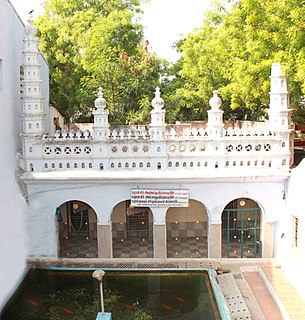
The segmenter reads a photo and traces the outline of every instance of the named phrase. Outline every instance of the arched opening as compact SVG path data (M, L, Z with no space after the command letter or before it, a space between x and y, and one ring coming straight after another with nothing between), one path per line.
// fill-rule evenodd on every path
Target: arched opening
M261 210L256 202L247 198L240 198L232 201L226 206L222 214L222 257L229 258L258 258L262 257L261 232Z
M113 253L113 258L153 258L153 216L151 210L147 207L134 207L130 206L130 200L126 200L121 202L114 207L112 214L112 231Z
M190 199L188 207L174 208L169 208L166 217L167 241L167 258L193 258L208 257L208 216L205 208L203 204L195 200Z
M58 230L59 244L59 257L64 258L94 258L98 257L97 238L97 219L96 214L92 207L85 203L77 200L73 200L64 203L57 208L55 213Z

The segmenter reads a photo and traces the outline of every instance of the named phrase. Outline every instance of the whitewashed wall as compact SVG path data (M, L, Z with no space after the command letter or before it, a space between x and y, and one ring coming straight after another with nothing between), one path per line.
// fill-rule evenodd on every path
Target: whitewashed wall
M21 147L20 135L21 129L21 120L20 115L21 111L20 88L20 66L23 62L22 52L23 48L24 26L9 1L5 0L0 0L0 106L1 114L0 137L0 201L1 205L0 230L0 255L1 259L0 268L0 309L1 309L22 278L26 267L25 260L27 255L25 221L26 202L16 181L16 163L17 153ZM48 67L44 61L43 71L43 75L46 82L43 90L47 97L48 76L46 77Z
M205 206L209 220L213 223L221 223L221 214L226 205L233 200L239 198L248 198L257 202L262 210L262 218L264 222L271 222L281 225L281 221L285 215L285 201L283 197L287 176L277 177L243 178L226 178L194 179L192 183L176 174L175 178L170 181L168 174L164 173L164 180L160 172L157 177L152 175L144 179L132 179L123 175L118 179L113 178L109 180L95 177L94 181L85 177L81 178L81 171L76 179L77 174L74 170L70 178L61 174L61 178L54 173L34 174L36 180L27 181L30 207L28 214L28 228L31 235L30 248L30 256L57 256L57 237L55 225L55 213L56 207L67 201L74 200L82 201L88 204L95 210L99 224L107 224L111 222L111 214L114 207L120 202L130 198L130 190L135 188L146 189L190 189L190 198L199 201ZM164 223L166 219L167 208L151 208L154 223Z

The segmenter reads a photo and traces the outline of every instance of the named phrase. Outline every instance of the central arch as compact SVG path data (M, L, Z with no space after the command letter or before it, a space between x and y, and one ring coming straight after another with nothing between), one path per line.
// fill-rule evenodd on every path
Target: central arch
M206 258L208 255L208 215L205 206L200 202L196 200L190 199L188 207L176 208L169 208L166 217L167 241L167 258Z
M117 204L113 209L111 218L112 222L112 228L113 258L153 258L153 216L149 207L132 207L130 204L130 200L126 200Z

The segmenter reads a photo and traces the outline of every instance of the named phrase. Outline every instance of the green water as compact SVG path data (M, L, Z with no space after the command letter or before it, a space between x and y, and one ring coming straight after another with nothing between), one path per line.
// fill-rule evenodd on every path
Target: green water
M208 320L221 319L219 315L210 285L207 272L134 272L106 271L103 281L105 311L112 313L113 320L169 320L173 319L178 320ZM77 320L95 320L97 313L100 309L99 285L96 279L92 278L92 271L54 271L38 269L30 271L20 287L4 309L0 316L0 320L62 320L70 319Z

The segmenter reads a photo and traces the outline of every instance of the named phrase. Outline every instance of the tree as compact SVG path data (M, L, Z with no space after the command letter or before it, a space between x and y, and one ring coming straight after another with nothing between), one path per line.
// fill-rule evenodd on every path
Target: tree
M272 62L280 62L284 65L290 84L291 104L296 109L301 111L295 114L304 114L303 110L304 106L300 103L305 92L305 52L304 47L305 37L303 17L305 12L305 5L303 1L297 0L290 1L286 0L265 1L261 0L244 0L242 1L224 1L216 3L213 9L206 14L202 27L194 33L187 35L180 48L182 55L181 69L179 74L183 80L183 87L176 90L175 95L182 97L188 101L188 105L196 114L200 114L200 110L205 111L208 107L208 100L213 89L218 89L222 98L226 118L257 120L265 116L269 101L269 81L270 69Z
M40 47L50 66L50 92L51 100L63 115L68 123L78 118L90 118L93 101L96 96L98 87L102 86L111 116L111 121L121 123L147 120L148 112L148 105L153 93L153 89L158 83L162 65L160 60L143 48L143 27L135 21L135 15L140 13L141 0L45 0L45 13L36 21L40 43Z

